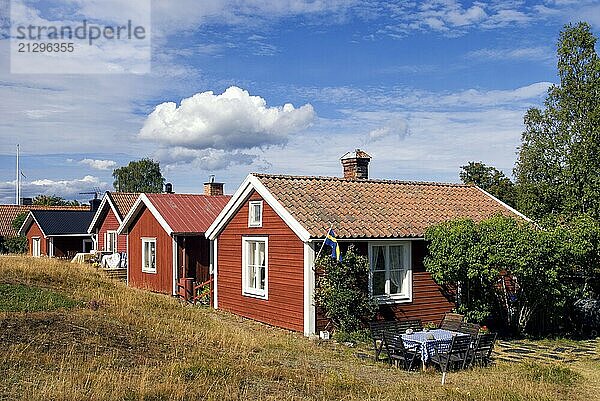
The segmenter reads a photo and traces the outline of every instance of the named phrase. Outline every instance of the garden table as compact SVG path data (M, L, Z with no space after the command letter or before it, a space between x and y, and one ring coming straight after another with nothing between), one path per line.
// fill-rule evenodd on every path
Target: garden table
M430 359L430 355L435 352L435 349L440 350L444 350L450 347L453 336L464 336L469 334L460 333L442 329L434 329L427 331L420 331L409 334L402 334L402 338L406 348L416 347L420 351L423 369L425 369L425 365Z

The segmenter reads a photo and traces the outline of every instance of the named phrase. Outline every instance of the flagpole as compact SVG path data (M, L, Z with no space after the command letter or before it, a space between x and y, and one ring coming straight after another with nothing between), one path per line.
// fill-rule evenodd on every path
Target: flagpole
M326 237L323 241L319 251L316 256L315 259L315 260L319 260L318 259L322 251L325 244L325 240L327 237L332 228L334 223L331 223L331 224L328 230L327 231Z
M17 144L16 149L16 179L15 186L16 192L15 190L16 195L15 197L16 205L20 205L20 195L21 197L20 190L20 176L19 155L19 144Z

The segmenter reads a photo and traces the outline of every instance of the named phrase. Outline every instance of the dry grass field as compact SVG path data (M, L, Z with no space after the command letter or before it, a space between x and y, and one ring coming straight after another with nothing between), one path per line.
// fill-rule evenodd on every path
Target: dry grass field
M600 362L589 358L571 364L497 363L494 367L451 373L445 386L440 385L440 374L434 371L410 373L357 357L356 349L333 343L306 339L301 335L269 327L204 307L187 306L170 297L133 289L104 277L92 268L51 260L0 256L0 400L227 400L238 399L275 400L297 399L316 400L529 400L600 400Z

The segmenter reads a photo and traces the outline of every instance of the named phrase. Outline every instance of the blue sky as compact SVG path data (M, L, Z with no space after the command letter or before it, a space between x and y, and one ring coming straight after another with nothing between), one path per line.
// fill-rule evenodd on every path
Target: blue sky
M209 175L214 173L230 193L252 171L289 174L340 175L339 156L358 147L372 154L371 177L379 178L457 182L459 167L471 160L479 160L511 173L522 129L522 117L527 108L541 105L549 85L556 82L555 43L564 24L586 20L598 35L600 23L600 1L549 0L532 2L516 1L466 2L447 0L418 2L318 0L179 1L119 0L54 0L50 2L0 0L0 92L0 203L14 202L14 145L21 144L24 197L44 193L85 200L79 192L112 188L112 169L144 156L160 160L166 179L174 184L175 192L200 192ZM152 13L152 68L149 74L10 74L9 9L20 17L51 21L87 19L109 21L113 18L134 18L150 5ZM113 17L107 10L118 10Z

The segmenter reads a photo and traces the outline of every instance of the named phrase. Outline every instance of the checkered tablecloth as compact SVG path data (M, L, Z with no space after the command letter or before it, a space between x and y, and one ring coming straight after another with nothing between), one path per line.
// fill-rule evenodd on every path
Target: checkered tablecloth
M430 355L435 352L435 347L439 350L446 350L450 346L453 336L459 335L466 335L464 334L441 329L434 329L426 332L422 331L416 332L412 334L403 334L402 337L405 347L408 348L418 347L423 363L427 363L430 359Z

